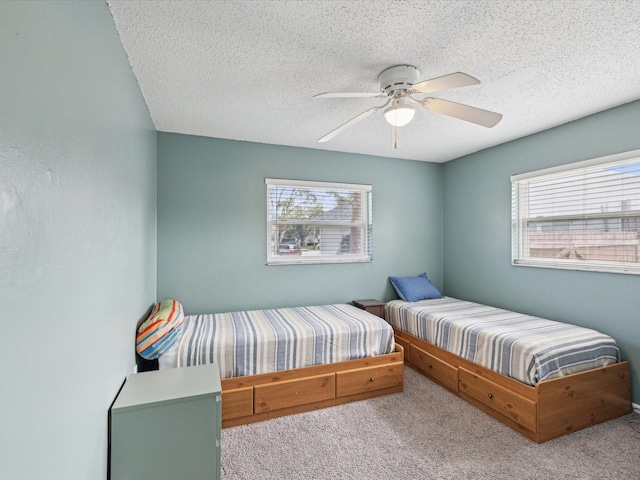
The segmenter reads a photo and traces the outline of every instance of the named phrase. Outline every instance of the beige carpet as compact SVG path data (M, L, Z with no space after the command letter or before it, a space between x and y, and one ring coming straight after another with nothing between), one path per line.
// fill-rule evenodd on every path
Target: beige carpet
M389 479L398 480L421 479L640 479L640 415L633 414L538 445L492 418L409 368L405 366L405 392L316 411L223 430L222 437L222 480L243 479Z

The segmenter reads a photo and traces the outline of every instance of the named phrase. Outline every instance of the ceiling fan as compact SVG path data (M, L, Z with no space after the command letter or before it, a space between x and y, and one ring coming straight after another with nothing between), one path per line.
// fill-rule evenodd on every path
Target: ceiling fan
M502 118L501 114L471 106L433 97L418 98L414 96L432 93L438 91L473 85L481 83L476 78L460 72L450 74L420 82L419 77L420 73L416 67L409 65L398 65L386 69L379 74L378 81L380 88L380 92L363 93L323 93L315 95L314 98L356 98L360 97L381 98L388 98L382 106L373 107L358 115L322 137L317 141L322 143L331 140L352 126L391 104L384 112L384 116L388 123L395 127L401 127L408 124L413 118L415 114L415 109L412 104L420 105L427 110L432 111L489 128L494 127Z

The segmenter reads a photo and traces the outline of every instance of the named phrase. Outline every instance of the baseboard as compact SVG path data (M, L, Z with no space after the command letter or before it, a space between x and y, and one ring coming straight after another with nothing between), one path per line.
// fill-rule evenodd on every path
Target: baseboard
M635 403L632 403L632 406L634 413L640 414L640 405Z

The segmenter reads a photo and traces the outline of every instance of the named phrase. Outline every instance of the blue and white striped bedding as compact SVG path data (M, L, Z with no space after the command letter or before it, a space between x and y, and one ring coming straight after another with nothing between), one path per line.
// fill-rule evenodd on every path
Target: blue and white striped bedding
M619 351L614 340L610 337L591 329L539 318L449 297L411 303L398 300L389 302L385 307L386 319L394 327L427 341L441 348L480 365L530 385L557 377L612 364L620 361Z
M384 320L351 305L337 304L332 305L275 309L188 316L184 317L182 337L178 345L177 366L182 367L216 362L220 367L221 378L226 378L251 375L393 353L395 346L393 330Z

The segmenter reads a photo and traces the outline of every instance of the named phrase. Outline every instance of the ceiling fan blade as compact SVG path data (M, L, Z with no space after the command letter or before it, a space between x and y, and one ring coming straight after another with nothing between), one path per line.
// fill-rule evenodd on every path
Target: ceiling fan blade
M383 107L373 107L358 115L345 123L332 131L318 140L319 143L323 143L329 141L355 124L367 118L377 111Z
M412 89L420 93L431 93L437 91L461 87L479 84L481 82L473 77L463 73L459 72L447 75L424 81L411 86Z
M465 121L480 125L489 128L493 127L502 119L502 114L442 99L429 97L421 101L425 109L433 111Z
M313 98L375 98L387 96L382 92L360 93L344 93L340 92L336 93L328 93L324 93L318 94L313 96Z

